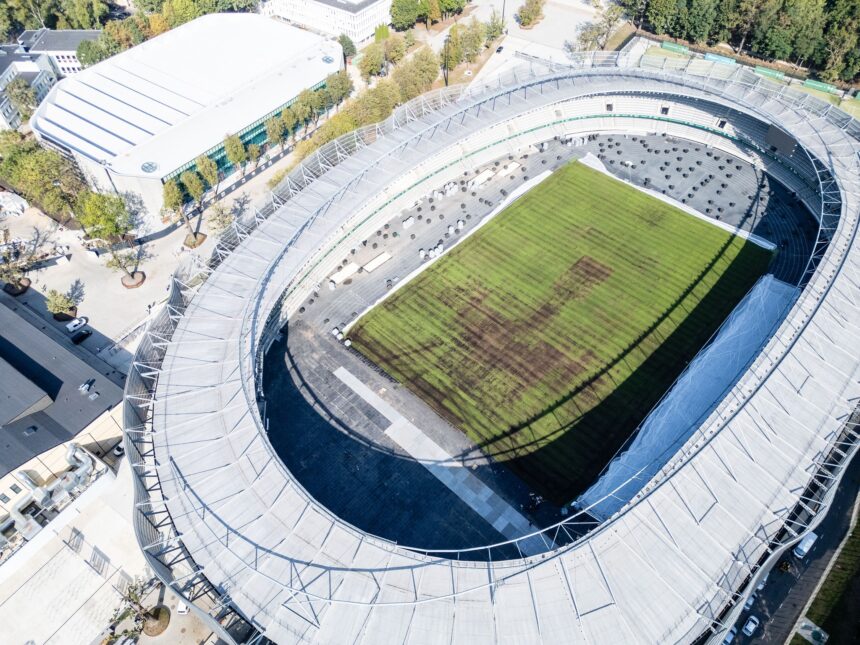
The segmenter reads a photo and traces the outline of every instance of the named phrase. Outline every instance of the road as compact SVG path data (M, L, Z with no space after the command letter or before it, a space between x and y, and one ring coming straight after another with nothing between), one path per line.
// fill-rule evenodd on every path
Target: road
M854 502L860 490L860 459L855 458L848 468L826 516L815 532L820 536L810 553L804 561L800 561L790 553L782 557L791 563L791 572L781 572L775 565L764 589L759 595L750 612L744 612L736 624L739 632L751 614L758 616L763 624L752 639L739 633L735 643L743 645L747 643L781 645L787 641L800 614L836 549L848 530Z

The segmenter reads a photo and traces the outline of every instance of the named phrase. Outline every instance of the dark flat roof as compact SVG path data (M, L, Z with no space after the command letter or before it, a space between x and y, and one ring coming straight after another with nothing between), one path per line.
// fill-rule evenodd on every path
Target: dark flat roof
M0 357L54 400L50 405L0 428L0 476L4 476L30 459L71 439L98 417L118 404L122 398L122 390L105 376L83 361L61 343L54 340L3 304L0 304ZM99 392L99 397L92 401L77 388L87 380L94 380L90 392Z
M101 30L59 30L43 29L32 32L24 32L18 40L28 51L37 52L62 51L76 51L79 44L85 41L94 41L101 35Z

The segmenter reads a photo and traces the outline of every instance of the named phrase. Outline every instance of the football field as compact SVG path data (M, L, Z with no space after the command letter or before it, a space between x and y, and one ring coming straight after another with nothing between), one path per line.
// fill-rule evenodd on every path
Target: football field
M559 503L569 501L588 486L760 275L766 271L772 253L577 162L563 167L357 321L349 335L355 348L423 399L487 453L512 468L534 490Z

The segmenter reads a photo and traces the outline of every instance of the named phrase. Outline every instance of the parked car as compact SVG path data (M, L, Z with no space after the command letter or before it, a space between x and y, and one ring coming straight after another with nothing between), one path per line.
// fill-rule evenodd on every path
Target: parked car
M737 627L733 626L728 632L725 637L723 641L723 645L730 645L735 640L737 633Z
M757 599L756 593L752 593L746 601L744 605L744 611L749 611L755 603Z
M81 344L85 340L92 335L92 330L86 329L76 333L71 339L72 343L76 345Z
M66 324L66 328L69 333L72 333L80 329L86 325L89 320L85 317L77 317L71 321Z
M751 616L747 621L742 631L746 636L751 637L756 631L760 624L760 620L755 616Z
M769 570L768 572L764 574L764 575L759 582L756 588L757 592L762 590L765 586L769 576Z
M793 550L793 555L799 559L804 559L814 545L818 538L817 534L813 532L809 532Z
M504 48L503 46L498 46L496 50L496 53L500 53L502 52Z
M118 457L122 457L124 454L125 450L122 442L119 442L112 450L112 452L113 456Z

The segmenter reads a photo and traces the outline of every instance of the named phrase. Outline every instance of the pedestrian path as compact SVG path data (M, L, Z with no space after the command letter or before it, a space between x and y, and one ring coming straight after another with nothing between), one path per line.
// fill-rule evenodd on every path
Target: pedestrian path
M506 538L513 539L535 530L526 518L447 452L345 368L341 366L333 374L392 423L383 433L402 448L413 458L420 463L464 502ZM524 555L545 551L546 547L538 537L519 545Z

